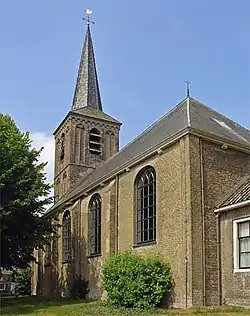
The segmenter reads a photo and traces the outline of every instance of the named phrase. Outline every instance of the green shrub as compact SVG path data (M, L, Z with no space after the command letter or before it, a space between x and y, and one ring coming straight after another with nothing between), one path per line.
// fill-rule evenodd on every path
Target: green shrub
M18 295L30 295L31 293L31 280L32 272L30 268L26 268L28 269L20 269L13 272L13 281L15 284L15 294Z
M172 286L172 277L169 265L163 261L160 257L156 256L144 258L136 254L125 252L112 255L104 265L102 272L102 288L107 291L107 302L116 306L131 308L148 309L158 306L165 297L170 294Z

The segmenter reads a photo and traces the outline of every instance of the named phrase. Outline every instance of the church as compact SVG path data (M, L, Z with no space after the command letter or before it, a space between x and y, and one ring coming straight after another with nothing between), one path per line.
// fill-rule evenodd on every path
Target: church
M250 131L209 107L194 99L189 95L177 105L123 148L119 150L119 134L121 122L105 113L101 99L90 27L88 22L79 68L72 106L68 113L55 131L54 204L48 212L60 210L59 221L61 225L58 232L59 236L45 251L40 250L35 252L37 262L33 264L32 294L36 295L68 297L71 281L78 276L89 281L89 298L102 298L106 295L101 290L101 267L110 254L128 250L144 254L157 253L161 255L170 263L174 280L172 306L177 307L206 306L226 304L250 306Z

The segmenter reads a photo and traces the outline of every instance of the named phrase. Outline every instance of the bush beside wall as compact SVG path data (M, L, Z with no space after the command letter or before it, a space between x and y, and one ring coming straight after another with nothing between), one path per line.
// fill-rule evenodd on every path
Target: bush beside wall
M164 298L171 293L172 283L172 276L170 267L160 256L154 256L146 258L140 256L134 253L125 252L112 255L104 265L102 272L102 288L107 291L107 301L112 305L123 307L132 308L147 309L159 306L163 299Z

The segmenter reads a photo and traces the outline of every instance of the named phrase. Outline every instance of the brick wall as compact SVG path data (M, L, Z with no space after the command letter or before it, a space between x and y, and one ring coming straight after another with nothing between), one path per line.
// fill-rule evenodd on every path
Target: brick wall
M206 305L215 305L219 304L218 286L217 253L217 246L216 242L217 238L216 225L216 217L213 211L214 211L217 202L242 179L242 176L249 175L250 167L250 156L245 153L231 149L223 150L219 144L217 145L203 140L202 145L203 166L204 188L205 235L205 298Z
M221 243L220 247L221 251L221 277L222 299L222 304L233 305L250 306L250 272L240 271L242 272L234 272L234 266L233 235L233 220L239 219L241 218L250 217L250 207L245 207L221 214L220 221L220 239Z

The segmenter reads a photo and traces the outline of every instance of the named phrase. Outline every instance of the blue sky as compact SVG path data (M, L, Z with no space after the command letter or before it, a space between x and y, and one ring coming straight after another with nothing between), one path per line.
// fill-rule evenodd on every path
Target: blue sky
M84 39L86 26L82 18L87 7L93 9L93 18L96 23L92 28L92 32L104 111L123 122L121 133L121 145L123 146L149 125L173 107L185 97L185 79L191 81L191 96L210 106L246 127L250 128L250 5L250 0L136 0L91 0L87 1L45 0L0 0L0 37L1 41L0 58L0 111L12 115L20 128L28 131L40 138L38 145L46 141L52 146L53 142L51 138L53 132L71 106L82 44ZM50 159L55 154L48 148L45 158Z

